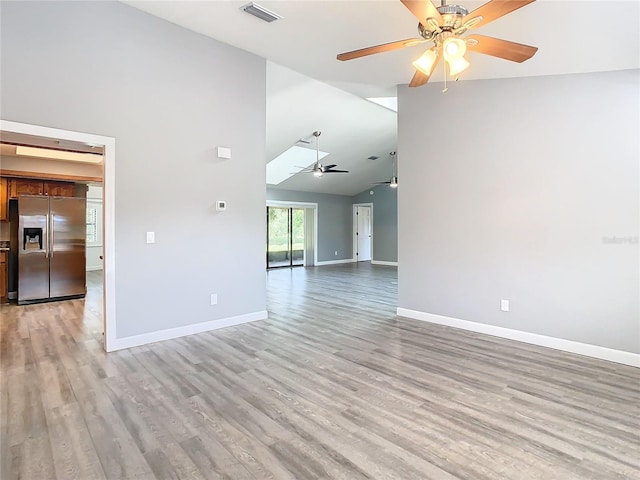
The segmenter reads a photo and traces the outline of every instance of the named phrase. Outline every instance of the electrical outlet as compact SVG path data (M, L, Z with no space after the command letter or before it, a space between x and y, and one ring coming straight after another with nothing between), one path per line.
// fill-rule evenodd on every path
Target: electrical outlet
M210 299L210 304L212 305L216 305L218 302L218 298L217 294L213 293L215 294L211 294Z
M500 303L500 307L501 311L506 312L510 311L509 310L509 300L502 299Z
M334 254L336 257L338 255L338 251L335 251Z

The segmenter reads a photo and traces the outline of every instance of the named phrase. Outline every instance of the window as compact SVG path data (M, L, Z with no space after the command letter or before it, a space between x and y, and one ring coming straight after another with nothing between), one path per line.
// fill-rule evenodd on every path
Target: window
M97 208L89 206L87 207L86 230L86 240L87 244L92 244L97 243Z
M101 245L101 238L102 234L101 223L101 202L89 201L87 203L86 218L86 242L87 246L97 246Z

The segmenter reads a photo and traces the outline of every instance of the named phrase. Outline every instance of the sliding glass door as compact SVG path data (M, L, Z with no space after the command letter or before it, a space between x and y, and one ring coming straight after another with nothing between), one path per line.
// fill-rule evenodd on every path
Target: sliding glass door
M304 209L300 208L278 207L273 207L269 206L267 209L267 252L266 259L268 268L300 266L304 265L305 238Z

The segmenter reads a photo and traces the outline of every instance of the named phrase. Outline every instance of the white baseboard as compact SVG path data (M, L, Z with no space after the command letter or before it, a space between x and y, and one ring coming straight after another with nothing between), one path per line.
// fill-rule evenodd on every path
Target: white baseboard
M596 358L636 367L640 367L640 354L632 353L584 343L516 330L439 315L398 307L396 315L437 324L448 326L518 341Z
M393 266L398 266L398 262L385 261L371 260L371 264L374 265Z
M351 263L355 262L355 259L339 259L341 260L321 261L317 262L314 266L320 266L329 265L340 264Z
M121 338L117 338L108 343L107 347L109 352L148 344L171 339L237 325L255 321L264 320L268 318L268 312L265 310L256 312L190 325L137 335Z

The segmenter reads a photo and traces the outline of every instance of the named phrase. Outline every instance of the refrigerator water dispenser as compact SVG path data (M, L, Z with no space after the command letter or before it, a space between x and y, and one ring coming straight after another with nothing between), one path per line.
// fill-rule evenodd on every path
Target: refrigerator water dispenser
M43 228L23 228L23 249L28 251L35 250L43 250Z

